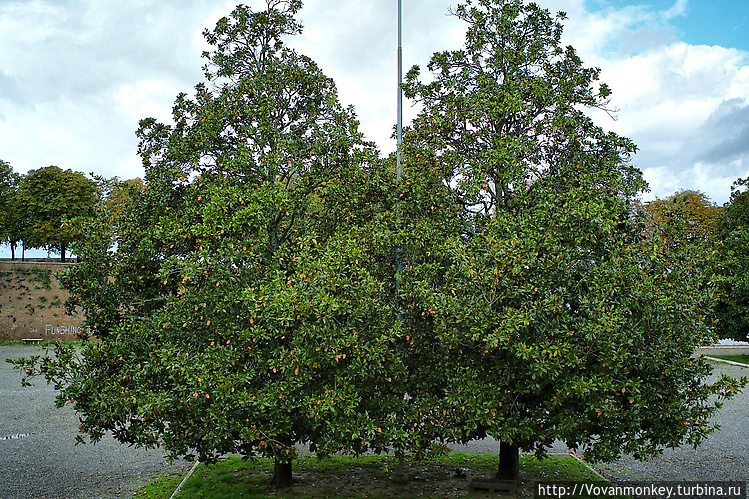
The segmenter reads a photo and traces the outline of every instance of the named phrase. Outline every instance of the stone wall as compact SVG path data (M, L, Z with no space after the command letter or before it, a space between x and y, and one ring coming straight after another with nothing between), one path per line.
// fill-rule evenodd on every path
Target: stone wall
M73 316L66 315L64 305L69 293L61 289L55 274L72 264L63 264L55 262L22 261L0 261L0 341L13 341L25 339L41 339L51 341L76 339L80 329L82 318L80 314Z

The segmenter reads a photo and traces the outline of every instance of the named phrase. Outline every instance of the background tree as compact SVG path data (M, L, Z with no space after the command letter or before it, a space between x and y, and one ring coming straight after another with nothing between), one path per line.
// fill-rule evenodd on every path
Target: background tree
M18 243L21 239L21 235L23 224L23 210L21 205L18 200L18 191L22 176L14 172L10 164L4 161L0 160L0 241L9 244L11 251L11 259L15 260L15 251Z
M420 323L420 331L434 343L446 380L433 395L435 404L424 419L443 414L440 433L449 440L468 440L489 434L501 440L499 478L518 479L518 448L533 449L540 454L557 438L574 447L585 447L589 459L613 460L625 451L643 458L684 442L696 443L710 431L711 393L731 391L727 379L709 387L703 383L711 368L702 361L691 358L695 346L711 340L703 321L707 296L684 269L690 266L659 249L665 244L656 237L648 240L633 205L636 194L647 187L640 172L628 160L637 147L629 140L596 126L585 112L594 108L607 110L610 88L598 81L599 69L585 68L572 47L561 47L563 12L554 17L536 4L519 0L478 0L460 5L453 13L468 24L464 49L434 54L429 64L430 78L423 84L418 66L408 73L405 95L423 104L408 138L437 159L445 186L450 188L468 220L460 237L454 237L434 251L445 256L437 281L417 266L407 265L400 297L413 303L409 314Z
M718 246L714 269L715 273L714 278L719 290L715 311L718 332L722 338L746 341L749 337L749 193L746 189L749 179L738 179L732 186L730 199L724 206L717 224L716 237Z
M722 256L716 243L717 225L721 215L722 208L711 202L707 195L698 191L681 190L663 199L652 200L636 210L644 212L645 218L646 232L661 241L664 247L664 257L672 261L680 261L684 266L681 270L685 275L690 275L700 292L709 294L709 298L704 304L703 316L710 317L708 326L713 327L711 310L715 306L719 291L714 285L714 266L721 261Z
M675 246L682 246L686 244L695 244L699 246L703 246L710 243L714 236L722 208L710 200L709 196L699 191L689 190L681 190L663 199L658 199L644 204L644 210L647 216L646 222L649 230L657 230L661 231L666 242Z
M42 248L59 253L63 262L66 260L66 253L70 245L75 239L75 231L64 223L75 217L92 217L97 200L96 184L81 173L61 169L55 165L27 172L21 183L15 203L22 207L28 223L22 230L23 247Z
M143 181L139 178L124 180L115 177L112 179L99 179L99 189L102 194L101 198L102 202L98 210L106 212L112 226L115 226L122 218L133 198L141 194L145 187Z
M18 176L14 173L10 164L0 159L0 232L3 242L9 242L9 233L8 212L9 202L17 187Z

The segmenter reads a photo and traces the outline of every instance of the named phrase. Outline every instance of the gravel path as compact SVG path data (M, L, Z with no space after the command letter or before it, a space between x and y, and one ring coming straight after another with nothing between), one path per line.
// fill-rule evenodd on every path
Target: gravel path
M152 475L186 467L184 463L168 463L160 451L146 451L125 446L111 438L105 438L99 444L73 445L79 422L74 412L68 407L61 410L54 407L54 390L42 379L35 379L32 387L21 387L20 376L4 359L30 356L40 351L39 347L30 345L0 345L0 456L0 499L121 497L130 496L136 488Z
M0 475L0 499L31 498L129 497L139 485L155 474L176 470L187 470L187 463L168 463L160 451L145 451L124 446L110 437L97 444L74 445L74 437L77 431L78 419L69 407L59 410L54 407L54 390L42 380L37 380L34 387L21 388L19 375L5 359L32 355L39 351L39 347L28 345L0 345ZM722 427L697 449L689 447L666 451L662 456L645 463L626 457L615 463L596 466L597 471L609 479L620 480L734 480L749 481L749 389L726 404L714 420ZM466 446L454 446L456 450L467 452L498 452L498 442L488 439ZM735 377L749 376L749 369L716 362L716 371ZM564 446L553 449L564 452Z

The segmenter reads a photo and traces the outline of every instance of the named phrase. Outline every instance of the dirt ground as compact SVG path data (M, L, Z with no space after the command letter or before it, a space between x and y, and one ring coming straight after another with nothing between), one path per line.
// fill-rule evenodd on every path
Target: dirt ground
M365 497L389 498L440 497L499 497L508 495L497 492L494 484L488 485L483 482L473 482L477 487L472 486L473 480L487 480L493 477L494 470L487 468L470 470L457 465L432 462L424 464L415 464L406 467L406 481L395 480L393 470L377 464L359 466L339 472L326 471L322 472L294 471L294 486L286 490L268 492L268 496L285 497ZM522 476L514 497L533 497L534 479ZM271 472L253 472L254 477L266 482L270 482Z

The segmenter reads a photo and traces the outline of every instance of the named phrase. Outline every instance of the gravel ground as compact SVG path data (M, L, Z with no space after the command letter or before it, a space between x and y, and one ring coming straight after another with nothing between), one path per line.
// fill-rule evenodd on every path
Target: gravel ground
M34 387L21 388L19 375L5 359L34 355L40 348L30 345L0 345L0 396L3 402L0 406L0 499L31 498L129 497L139 485L155 474L176 470L187 470L188 463L169 463L161 452L129 448L108 437L98 444L74 445L74 437L77 432L78 419L69 406L61 410L54 408L54 390L42 380L37 380ZM749 481L749 429L746 418L749 413L749 390L726 403L714 420L722 427L697 449L689 447L666 451L662 456L645 463L626 457L614 463L596 466L597 471L609 479L620 480L730 480ZM498 444L489 438L466 446L454 446L456 450L467 452L498 452ZM716 362L716 371L735 377L749 376L749 369ZM558 445L553 451L565 452L564 446Z
M99 444L74 445L79 420L69 406L61 410L54 407L54 390L42 379L34 380L34 387L21 387L20 376L4 359L25 357L36 354L41 348L30 345L0 345L0 459L0 499L121 497L130 496L139 485L155 474L186 467L186 463L169 463L160 451L146 451L125 446L111 438L105 438Z

